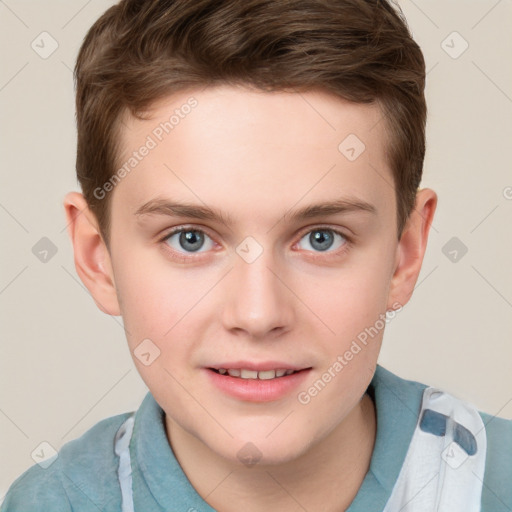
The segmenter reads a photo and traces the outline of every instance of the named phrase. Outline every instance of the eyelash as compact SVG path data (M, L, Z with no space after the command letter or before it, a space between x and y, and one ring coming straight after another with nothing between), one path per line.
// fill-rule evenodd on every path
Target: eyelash
M323 260L330 257L339 257L348 251L352 247L353 243L352 237L350 237L341 231L330 227L318 225L301 232L296 243L300 242L305 235L315 231L329 231L342 237L345 241L341 247L333 251L327 251L323 253L319 251L316 252L308 251L313 254L309 257L315 260L322 259ZM197 261L199 257L195 256L184 256L185 253L179 252L173 249L166 243L169 238L178 233L190 231L198 232L208 236L211 240L215 242L212 236L209 235L205 230L189 226L178 226L161 238L159 242L163 243L167 252L171 252L174 259L184 262ZM200 255L204 253L196 253Z

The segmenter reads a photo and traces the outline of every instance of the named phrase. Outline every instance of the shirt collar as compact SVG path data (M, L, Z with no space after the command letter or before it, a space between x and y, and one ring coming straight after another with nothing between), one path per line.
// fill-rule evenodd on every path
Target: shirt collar
M153 498L163 510L169 510L169 506L173 504L173 510L189 510L195 508L200 511L216 512L199 495L186 476L178 462L167 439L165 423L165 414L149 391L136 414L132 442L131 451L135 452L135 461L132 454L132 468L136 464L134 479L134 489L136 486L136 480L137 476L143 479ZM134 490L134 499L137 504L136 490Z
M375 373L367 391L374 402L376 411L377 430L374 448L370 463L370 467L356 496L346 512L354 512L383 509L389 499L394 485L397 480L408 450L417 422L421 406L423 391L426 386L418 382L403 380L378 364Z

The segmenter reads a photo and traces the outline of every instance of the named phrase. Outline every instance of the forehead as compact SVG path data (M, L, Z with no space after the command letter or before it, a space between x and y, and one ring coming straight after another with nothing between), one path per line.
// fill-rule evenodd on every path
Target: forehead
M381 109L375 104L355 104L322 91L294 92L264 92L243 87L218 86L187 90L160 100L152 105L142 120L125 115L121 127L118 167L126 170L124 179L116 188L114 196L123 196L123 207L134 213L147 200L169 196L196 203L201 202L210 206L240 209L244 207L253 214L264 205L270 216L273 204L285 210L300 202L304 205L319 199L336 200L338 196L349 195L374 204L382 211L394 204L393 180L386 159L386 131ZM237 201L234 195L245 198L244 202Z

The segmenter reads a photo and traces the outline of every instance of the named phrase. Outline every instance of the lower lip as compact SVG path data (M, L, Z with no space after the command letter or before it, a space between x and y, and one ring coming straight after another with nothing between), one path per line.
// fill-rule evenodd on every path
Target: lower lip
M306 369L289 375L267 380L253 379L245 379L228 376L228 374L222 375L212 370L204 369L215 386L226 394L241 400L253 402L268 402L278 400L286 396L296 389L302 384L309 374L311 369Z

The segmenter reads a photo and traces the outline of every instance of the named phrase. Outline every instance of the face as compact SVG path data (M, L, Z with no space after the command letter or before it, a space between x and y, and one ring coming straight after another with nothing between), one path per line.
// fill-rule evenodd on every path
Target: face
M355 105L323 92L271 93L224 86L183 92L156 103L145 121L125 117L119 166L126 165L111 193L111 263L116 292L134 362L155 399L166 412L168 428L181 428L214 452L230 460L239 461L248 442L257 448L262 464L293 460L340 425L361 399L373 375L381 343L384 313L395 305L389 289L397 262L396 202L392 176L385 157L385 127L377 105ZM295 370L290 376L274 377L274 370Z

